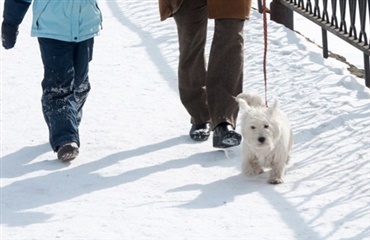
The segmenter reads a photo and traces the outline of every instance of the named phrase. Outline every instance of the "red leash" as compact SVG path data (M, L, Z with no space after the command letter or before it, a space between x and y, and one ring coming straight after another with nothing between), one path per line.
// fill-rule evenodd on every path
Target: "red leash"
M263 20L264 38L264 49L263 68L264 76L265 90L265 106L268 107L267 94L267 73L266 68L267 50L267 11L266 0L263 0L263 4L262 8L263 12Z

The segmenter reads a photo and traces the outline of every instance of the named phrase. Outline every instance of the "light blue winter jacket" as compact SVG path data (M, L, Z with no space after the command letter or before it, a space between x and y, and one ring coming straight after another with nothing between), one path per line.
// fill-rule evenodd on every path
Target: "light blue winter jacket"
M33 0L33 21L32 25L31 36L55 39L58 40L72 42L78 42L86 40L95 36L98 34L101 28L102 20L102 15L96 0ZM22 0L26 2L32 2L32 0Z

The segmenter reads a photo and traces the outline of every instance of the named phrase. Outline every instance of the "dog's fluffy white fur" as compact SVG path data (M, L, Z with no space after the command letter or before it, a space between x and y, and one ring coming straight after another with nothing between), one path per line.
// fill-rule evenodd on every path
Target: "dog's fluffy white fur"
M268 183L277 184L284 182L285 169L289 161L293 140L292 132L288 118L278 107L278 101L275 99L271 107L266 107L261 97L252 93L241 93L235 98L244 114L241 115L241 131L243 139L242 144L242 155L243 159L242 168L243 173L249 176L254 176L262 173L264 168L272 168L268 179Z

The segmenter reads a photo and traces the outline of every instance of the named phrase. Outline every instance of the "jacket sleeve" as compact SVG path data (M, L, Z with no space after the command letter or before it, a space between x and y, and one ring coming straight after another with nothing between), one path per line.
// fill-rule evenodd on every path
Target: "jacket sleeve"
M16 26L20 25L31 3L31 0L5 0L4 7L3 17L5 22L12 25Z

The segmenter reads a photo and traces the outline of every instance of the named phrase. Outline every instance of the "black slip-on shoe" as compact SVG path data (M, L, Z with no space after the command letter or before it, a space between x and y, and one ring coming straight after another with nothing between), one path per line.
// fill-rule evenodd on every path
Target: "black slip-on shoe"
M74 142L70 142L65 144L64 144L58 149L57 154L58 159L63 162L68 162L73 160L77 157L79 153L79 149L78 145Z
M237 146L240 144L241 140L241 136L239 133L235 132L233 128L230 124L226 123L221 123L214 129L213 138L213 147L218 148L227 148Z
M195 141L204 141L208 140L211 131L210 124L211 123L204 123L202 124L197 124L195 125L193 124L190 130L189 134L191 139Z

